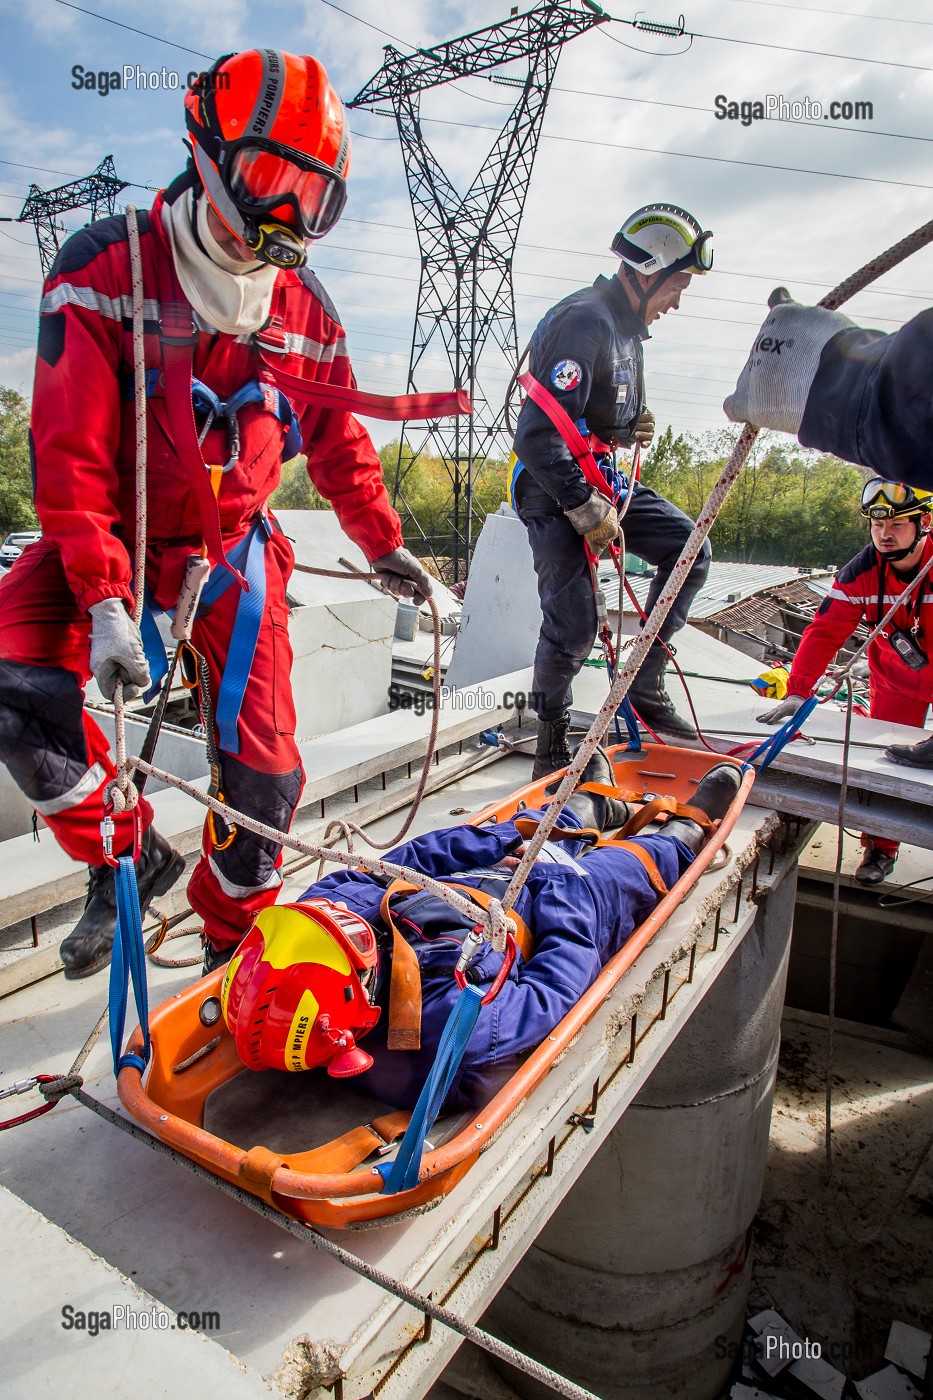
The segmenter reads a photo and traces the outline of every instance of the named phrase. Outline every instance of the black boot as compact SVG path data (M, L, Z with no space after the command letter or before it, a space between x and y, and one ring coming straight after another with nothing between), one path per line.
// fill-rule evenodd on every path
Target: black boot
M566 711L554 721L545 721L539 717L537 723L537 743L532 774L532 781L536 781L559 769L566 767L571 760L568 738L570 723L570 713Z
M914 745L895 744L885 749L884 756L901 765L923 768L933 768L933 736Z
M862 861L855 872L854 880L863 885L881 885L893 871L896 861L896 857L870 846L866 848Z
M113 868L107 865L89 867L89 880L85 909L77 925L59 947L66 979L72 980L89 976L109 963L115 933L117 912ZM143 835L141 854L136 869L140 908L143 915L153 898L168 891L182 873L185 863L184 858L152 826Z
M583 828L594 828L600 832L623 826L636 809L624 801L596 793L575 790L567 805ZM580 777L578 787L588 783L596 783L616 787L616 780L611 760L600 745L596 747ZM574 758L579 749L578 744L573 751Z
M712 767L700 782L689 805L698 808L713 822L720 820L729 809L741 785L741 771L735 764L723 763ZM661 830L662 834L676 836L696 855L708 839L706 830L697 823L687 818L678 817L669 819Z
M638 714L651 728L678 740L694 740L698 738L697 731L692 724L677 713L664 685L664 676L667 654L662 645L656 640L651 646L628 691L628 697Z
M235 942L218 949L209 939L202 936L202 940L204 955L202 975L205 976L215 971L219 968L227 964L238 946Z

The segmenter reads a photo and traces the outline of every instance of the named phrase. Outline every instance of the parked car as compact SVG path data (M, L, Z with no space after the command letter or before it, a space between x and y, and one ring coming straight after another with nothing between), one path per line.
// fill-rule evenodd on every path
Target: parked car
M41 532L17 532L8 535L0 548L0 567L9 568L13 564L27 546L41 538Z

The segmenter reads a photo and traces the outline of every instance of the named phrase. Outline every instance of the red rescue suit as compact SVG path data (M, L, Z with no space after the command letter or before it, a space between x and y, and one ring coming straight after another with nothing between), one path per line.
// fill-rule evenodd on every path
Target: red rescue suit
M44 535L0 582L0 756L70 856L95 866L102 863L100 825L104 788L115 772L105 738L81 706L89 669L90 605L110 597L132 600L132 558L136 515L131 272L125 219L118 216L96 222L67 240L43 290L31 431L36 505ZM236 726L238 753L222 753L224 792L231 804L281 830L287 830L303 784L291 690L286 585L293 566L292 548L267 512L267 500L280 481L285 427L268 403L250 403L238 412L239 460L223 477L216 502L225 553L259 527L264 531L265 602ZM162 205L184 195L190 177L180 177L139 220L145 291L148 535L145 583L157 608L174 607L188 556L199 549L206 530L191 483L191 465L177 455L166 415L160 296L172 255L161 222ZM223 401L252 379L272 385L271 366L316 383L355 388L341 323L313 272L279 272L266 328L252 336L236 337L197 327L192 373ZM317 407L293 400L312 483L333 505L345 532L372 561L402 545L401 525L383 486L380 462L366 430L344 409ZM281 847L241 830L227 850L214 852L206 826L202 856L189 885L190 898L215 946L237 942L261 908L274 901L280 882ZM196 620L191 642L207 659L215 698L220 687L242 590L235 580ZM230 456L225 426L210 428L201 447L205 463L223 465ZM130 819L119 818L114 850L131 844ZM143 801L143 825L151 824L152 810Z
M838 572L813 621L804 629L787 685L789 695L808 697L833 658L863 620L872 629L907 586L908 576L899 575L891 564L883 566L874 546L869 545ZM870 714L874 718L922 728L933 696L933 583L928 575L919 585L908 606L898 610L882 634L871 643L867 652L870 678ZM901 659L889 640L889 634L899 627L909 632L930 661L919 670L913 670ZM863 835L862 842L892 856L897 854L898 842ZM933 539L926 537L919 568L933 555Z

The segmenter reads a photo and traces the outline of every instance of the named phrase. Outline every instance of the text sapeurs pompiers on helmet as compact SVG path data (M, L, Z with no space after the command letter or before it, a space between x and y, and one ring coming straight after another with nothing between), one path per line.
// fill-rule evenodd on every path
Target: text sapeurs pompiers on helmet
M261 912L231 958L222 983L221 1007L242 1062L248 1069L300 1071L325 1066L330 1076L343 1079L366 1071L374 1060L355 1043L378 1023L381 1008L372 1001L378 970L378 951L372 927L359 915L325 898L315 898L296 904L271 906Z
M652 203L638 209L626 219L612 241L611 250L621 259L627 280L640 300L640 311L643 317L649 299L663 282L680 271L701 275L711 271L713 264L712 232L703 229L694 216L678 206L665 203ZM634 275L635 271L659 279L648 291L641 287Z
M306 260L306 241L323 236L336 224L346 201L346 180L350 159L350 134L343 107L318 59L269 49L256 49L223 56L189 88L185 98L186 120L196 170L212 208L228 230L254 250L257 258L282 269L299 268Z

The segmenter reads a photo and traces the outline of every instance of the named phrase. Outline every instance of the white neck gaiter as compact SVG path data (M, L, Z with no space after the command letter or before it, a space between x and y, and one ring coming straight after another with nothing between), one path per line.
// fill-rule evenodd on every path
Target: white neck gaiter
M268 318L278 269L260 261L242 262L227 254L211 233L207 219L208 202L206 196L197 201L197 240L192 223L194 191L188 190L171 205L165 204L162 209L163 226L171 246L175 267L181 287L202 322L220 332L232 335L249 334L258 330Z

